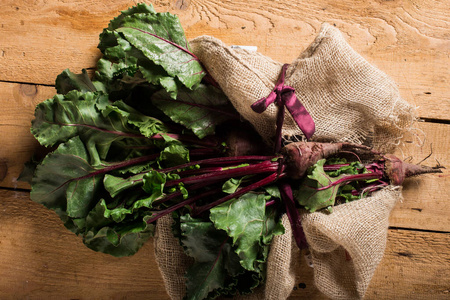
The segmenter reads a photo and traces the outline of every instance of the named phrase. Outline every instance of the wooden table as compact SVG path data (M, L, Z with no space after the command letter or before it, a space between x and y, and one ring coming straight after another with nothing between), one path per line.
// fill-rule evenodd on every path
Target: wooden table
M84 247L80 239L65 229L55 214L29 200L28 185L16 180L24 162L40 147L28 131L36 104L54 95L54 79L65 67L79 73L83 67L92 69L100 55L96 47L99 33L118 12L135 4L130 0L111 1L17 0L2 0L0 6L0 269L0 299L168 299L154 260L153 247L151 241L134 257L116 258L94 252ZM417 137L405 139L400 155L416 163L427 157L426 164L450 166L450 71L450 5L448 1L417 0L413 1L347 0L334 1L250 0L164 0L152 1L157 11L169 11L179 16L189 38L205 34L222 39L226 44L255 45L260 52L281 62L291 62L313 39L323 22L334 24L341 30L352 47L396 81L404 98L418 108L418 115L424 121L417 124ZM404 187L404 201L398 204L392 214L385 256L377 270L366 295L366 299L450 299L450 217L450 179L448 168L442 175L428 175L407 181ZM312 270L304 266L304 272L297 278L299 286L292 294L292 299L325 299L312 284Z

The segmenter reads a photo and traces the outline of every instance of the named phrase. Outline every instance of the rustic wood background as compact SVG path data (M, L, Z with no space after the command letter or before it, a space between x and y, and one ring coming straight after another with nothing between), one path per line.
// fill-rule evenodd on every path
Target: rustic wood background
M81 240L64 228L55 214L29 200L28 185L16 180L24 163L39 147L29 132L35 105L54 95L54 79L66 67L77 73L83 68L93 68L100 54L96 47L99 33L118 12L134 5L137 1L75 0L2 0L0 4L0 279L0 299L168 299L154 260L153 247L151 241L135 256L128 258L116 258L94 252L83 246ZM258 46L260 52L281 62L290 62L313 40L323 22L328 22L338 27L353 47L369 61L391 76L398 84L403 97L418 108L418 114L424 121L417 124L416 135L405 138L398 154L417 163L426 158L425 164L450 166L450 91L449 87L450 39L450 1L426 0L367 0L306 1L278 0L166 0L152 2L158 12L169 11L178 15L189 39L201 35L212 35L230 44ZM450 203L450 180L448 168L442 175L428 175L407 181L404 188L404 201L398 204L392 214L385 257L378 268L366 295L366 299L450 299ZM302 272L297 279L298 285L292 293L292 299L324 299L312 283L312 270L302 262Z

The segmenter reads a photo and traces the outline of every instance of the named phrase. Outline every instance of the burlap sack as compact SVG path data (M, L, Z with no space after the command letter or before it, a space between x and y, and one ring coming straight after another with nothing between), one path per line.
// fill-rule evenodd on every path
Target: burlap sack
M190 45L193 53L198 57L209 73L217 82L221 88L228 97L238 112L256 128L258 132L269 145L275 132L276 126L274 122L274 115L276 115L276 107L270 106L266 112L260 115L254 112L249 106L262 97L267 97L274 87L274 85L278 78L283 64L275 61L259 53L237 48L237 49L226 46L223 42L213 37L207 36L201 36L190 41Z
M385 151L391 150L414 120L413 109L401 98L393 81L366 61L349 46L336 28L325 24L314 42L291 64L286 73L286 84L295 88L297 96L307 109L316 123L316 131L313 140L364 143ZM335 207L332 215L319 212L302 215L302 221L313 258L315 285L326 295L333 299L357 299L363 297L374 272L384 253L390 211L401 196L400 190L390 187L378 192L371 197ZM255 113L250 107L254 102L269 95L279 77L282 65L258 53L239 49L231 49L215 38L204 36L195 39L190 43L193 50L242 116L250 121L266 142L272 143L275 132L277 107L273 104L262 114ZM240 298L247 299L287 299L294 285L295 262L291 259L293 252L298 250L292 240L292 234L286 216L283 220L287 234L276 238L271 245L265 290L259 289L256 294ZM172 299L181 299L184 294L184 273L189 263L177 240L173 238L168 217L158 221L157 228L158 236L155 241L156 258L165 282L167 290ZM286 114L283 127L283 134L286 139L298 139L302 136L290 115Z
M403 131L411 125L414 119L413 108L400 97L397 86L388 76L370 64L350 47L338 29L325 23L314 41L287 69L285 83L295 89L297 97L311 115L316 125L316 131L312 140L324 141L365 143L381 150L391 150L402 136ZM240 114L251 123L266 142L272 143L275 133L277 107L273 104L262 114L255 113L250 106L258 100L269 95L279 77L282 65L258 53L228 47L219 40L208 36L201 36L189 42L193 52L200 60L211 75L218 83ZM300 139L302 134L290 115L286 113L283 128L283 136L287 139Z
M267 265L267 275L265 285L257 288L253 294L235 297L235 300L251 300L255 299L276 300L286 299L292 291L295 284L295 278L296 262L291 259L292 255L295 251L299 251L292 237L292 233L288 219L285 214L282 218L282 223L285 228L285 234L274 237L270 250ZM184 275L187 269L192 262L191 258L184 254L183 250L179 242L172 234L172 220L171 216L165 216L157 221L156 232L154 243L156 261L160 270L167 292L171 299L176 300L183 299L185 292L185 279Z
M186 292L185 278L184 276L187 269L193 262L193 259L184 254L184 251L178 239L174 237L172 230L173 219L171 215L167 215L160 218L157 222L154 240L154 249L156 261L163 279L167 293L172 300L182 300Z
M332 299L363 299L376 268L383 256L386 244L389 216L392 209L401 196L400 187L389 186L367 198L336 206L331 214L320 212L310 214L306 213L302 215L302 224L309 245L314 267L314 283L320 291Z
M287 215L283 215L282 219L282 223L285 229L285 233L280 236L276 236L272 242L267 262L267 276L265 286L265 297L260 299L273 300L286 299L292 291L295 284L295 275L297 262L292 259L294 252L298 252L299 250L293 238L290 223Z

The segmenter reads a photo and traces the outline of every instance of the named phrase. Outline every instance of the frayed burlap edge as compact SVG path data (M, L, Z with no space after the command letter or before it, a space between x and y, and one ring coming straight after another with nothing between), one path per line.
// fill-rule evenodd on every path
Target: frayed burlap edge
M321 292L332 299L363 299L376 268L383 257L386 246L390 212L402 196L400 187L389 186L373 194L372 196L345 204L335 206L332 214L320 212L302 214L302 225L309 245L314 267L314 283Z

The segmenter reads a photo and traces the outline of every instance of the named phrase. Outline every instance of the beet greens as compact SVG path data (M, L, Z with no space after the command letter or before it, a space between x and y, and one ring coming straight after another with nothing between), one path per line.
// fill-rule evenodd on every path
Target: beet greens
M195 260L187 275L187 299L204 299L218 296L250 293L263 281L269 247L273 237L284 232L279 216L287 212L297 244L302 248L307 246L301 227L298 208L302 207L312 212L322 209L332 210L334 205L358 199L389 184L401 184L406 177L428 172L439 172L439 168L426 168L406 164L391 155L384 155L364 146L341 143L330 144L303 142L289 144L276 153L265 146L252 128L240 118L224 94L215 85L191 50L176 15L156 13L151 5L138 4L111 21L100 36L99 48L103 55L98 62L95 74L91 79L84 69L80 75L65 69L56 79L57 95L37 105L31 131L40 144L51 149L47 156L33 166L31 199L55 211L68 229L80 236L88 248L117 256L133 255L153 234L155 222L165 215L173 215L176 224L174 230L187 254ZM349 154L353 161L342 158ZM364 161L355 158L364 157Z

